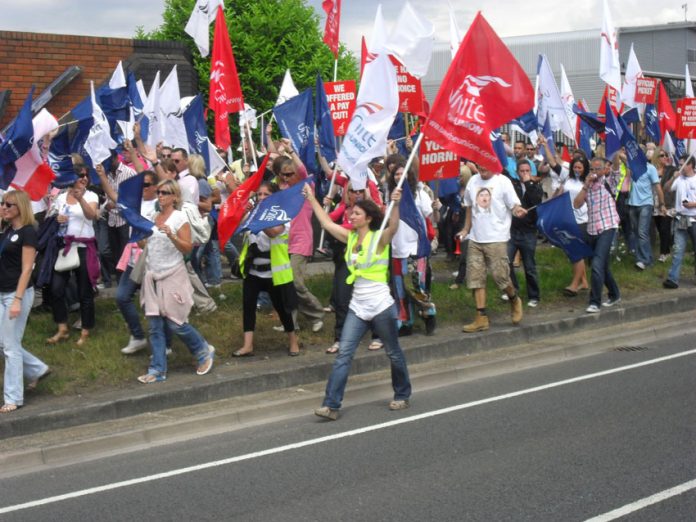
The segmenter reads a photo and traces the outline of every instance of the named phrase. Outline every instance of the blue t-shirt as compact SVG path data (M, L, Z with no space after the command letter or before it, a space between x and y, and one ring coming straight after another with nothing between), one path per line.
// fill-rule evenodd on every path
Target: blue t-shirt
M627 205L634 206L640 206L653 205L653 185L659 184L659 177L656 169L652 164L648 163L646 172L637 180L632 180L632 184Z

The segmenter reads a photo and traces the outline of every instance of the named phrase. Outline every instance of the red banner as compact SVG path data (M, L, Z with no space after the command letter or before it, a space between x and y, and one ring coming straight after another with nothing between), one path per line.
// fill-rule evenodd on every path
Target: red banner
M399 112L415 114L419 114L423 112L423 92L420 80L408 73L405 67L394 57L390 55L390 59L395 67L397 75L397 80L399 91Z
M685 98L677 101L677 116L676 135L678 139L696 139L696 98Z
M354 80L330 82L324 83L328 103L333 122L335 136L344 136L346 132L356 106L356 84Z
M341 0L323 0L322 6L327 15L323 40L326 45L330 48L335 58L338 59L339 49L339 34L340 22Z
M435 142L425 137L421 144L420 149L419 160L420 164L419 169L419 181L425 181L458 177L460 164L459 158L452 152L445 149Z
M637 78L635 96L635 102L654 105L657 91L657 80L652 78Z

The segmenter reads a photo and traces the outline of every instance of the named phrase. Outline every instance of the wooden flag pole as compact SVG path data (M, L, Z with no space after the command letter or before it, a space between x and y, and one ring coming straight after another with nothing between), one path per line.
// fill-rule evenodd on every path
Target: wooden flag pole
M251 149L252 156L255 169L255 172L258 171L258 167L256 155L256 151L248 119L245 113L245 126L247 134L247 138L249 141L249 145ZM244 143L242 143L242 153L244 157Z

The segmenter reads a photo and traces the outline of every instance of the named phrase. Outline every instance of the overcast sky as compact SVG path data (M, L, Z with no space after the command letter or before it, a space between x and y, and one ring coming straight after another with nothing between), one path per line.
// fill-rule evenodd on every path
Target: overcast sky
M8 30L123 37L133 37L137 25L149 30L159 26L165 0L121 0L106 2L91 0L1 0L3 13L0 19L0 29ZM501 37L595 28L601 26L601 0L578 0L574 2L563 2L556 0L451 0L460 29L465 32L477 11L481 10L488 21ZM657 24L684 20L683 0L609 0L615 26L627 26ZM374 0L342 0L341 39L353 52L359 53L361 35L369 39L378 2ZM437 40L447 42L449 37L448 14L448 0L411 0L413 6L434 24ZM382 0L383 11L388 28L396 19L405 0ZM320 14L322 30L324 17L320 0L304 0ZM688 10L689 19L696 19L696 11ZM696 2L691 3L696 10Z

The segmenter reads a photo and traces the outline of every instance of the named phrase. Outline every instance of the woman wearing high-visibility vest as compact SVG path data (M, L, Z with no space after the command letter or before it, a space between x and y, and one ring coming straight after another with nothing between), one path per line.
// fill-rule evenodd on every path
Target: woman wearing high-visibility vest
M245 357L254 355L253 339L256 322L257 301L260 291L266 291L270 295L271 301L281 321L289 341L288 356L299 356L299 345L291 313L297 306L297 297L293 283L293 273L288 252L289 223L282 225L265 229L257 234L246 234L239 258L239 264L243 279L243 319L244 341L243 347L231 354L235 357ZM276 184L267 181L262 183L256 193L259 203L279 189Z
M394 398L389 404L390 410L400 410L408 407L411 393L411 386L405 357L398 341L397 314L388 284L389 246L399 224L398 204L401 197L401 189L395 190L391 197L395 204L387 226L377 242L378 230L383 218L382 210L372 201L364 200L356 202L351 211L350 220L353 226L352 232L333 222L316 199L311 187L305 186L303 191L322 227L338 240L346 244L346 261L349 272L347 282L354 285L348 313L341 333L340 348L327 384L322 406L314 411L315 415L331 420L337 419L353 357L360 341L369 327L384 341L385 351L390 359Z

